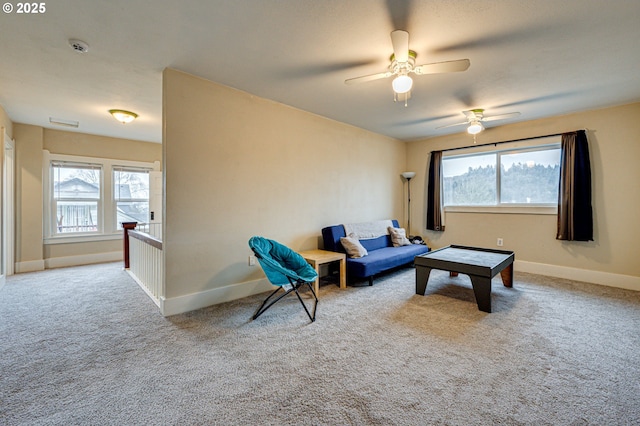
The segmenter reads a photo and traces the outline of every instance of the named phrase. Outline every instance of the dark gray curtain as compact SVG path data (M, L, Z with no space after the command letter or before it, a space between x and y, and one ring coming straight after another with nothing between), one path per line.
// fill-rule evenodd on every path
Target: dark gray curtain
M428 193L426 226L428 230L440 231L444 231L445 227L442 220L442 151L435 151L431 153L429 169L428 184Z
M561 134L561 159L558 201L557 239L572 241L593 241L593 225L590 160L586 132L583 130Z

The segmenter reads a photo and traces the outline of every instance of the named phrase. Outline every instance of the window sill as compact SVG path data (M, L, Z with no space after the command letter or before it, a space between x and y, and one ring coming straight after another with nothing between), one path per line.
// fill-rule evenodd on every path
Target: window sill
M445 212L450 213L479 213L502 214L517 214L540 215L557 215L557 206L535 206L518 205L514 206L448 206L444 208Z
M77 243L94 242L101 241L120 240L124 238L122 232L118 233L112 234L86 235L62 236L49 237L44 239L44 244L47 245Z

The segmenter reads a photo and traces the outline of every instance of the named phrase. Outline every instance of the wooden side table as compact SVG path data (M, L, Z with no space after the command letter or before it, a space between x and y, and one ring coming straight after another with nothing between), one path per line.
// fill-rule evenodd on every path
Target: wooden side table
M316 249L317 250L311 250L299 252L300 255L318 272L318 276L315 281L314 286L314 290L317 296L319 291L320 265L338 261L340 262L340 289L346 289L346 254L335 252Z

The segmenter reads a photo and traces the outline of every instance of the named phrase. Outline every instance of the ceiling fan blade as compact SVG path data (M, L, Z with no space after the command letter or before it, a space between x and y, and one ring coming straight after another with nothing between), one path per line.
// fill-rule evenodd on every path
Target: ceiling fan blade
M481 120L484 121L489 121L500 120L517 116L521 115L520 114L520 112L512 112L514 113L509 113L500 115L485 117Z
M466 59L459 60L440 62L421 65L414 67L413 72L418 75L429 74L445 73L454 72L459 72L464 71L468 69L470 65L470 61Z
M384 78L387 78L394 74L393 73L389 71L386 72L369 75L353 78L345 80L345 84L349 85L366 82Z
M470 124L466 121L464 122L462 122L448 125L437 127L435 128L437 129L441 129L453 127L463 125L465 125Z
M397 62L407 62L409 53L409 33L405 31L401 30L396 30L391 33L391 37L394 53L395 58Z

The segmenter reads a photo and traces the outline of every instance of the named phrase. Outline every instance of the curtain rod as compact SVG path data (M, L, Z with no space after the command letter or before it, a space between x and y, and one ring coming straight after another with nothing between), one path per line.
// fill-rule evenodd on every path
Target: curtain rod
M495 145L496 146L499 144L510 143L524 141L528 140L545 138L547 137L560 136L564 133L572 133L571 132L567 132L551 134L538 136L523 138L511 140L498 142L494 142L461 147L446 149L440 151L445 152L459 150L472 148ZM581 130L588 131L588 129L579 129ZM575 130L576 132L579 130Z

